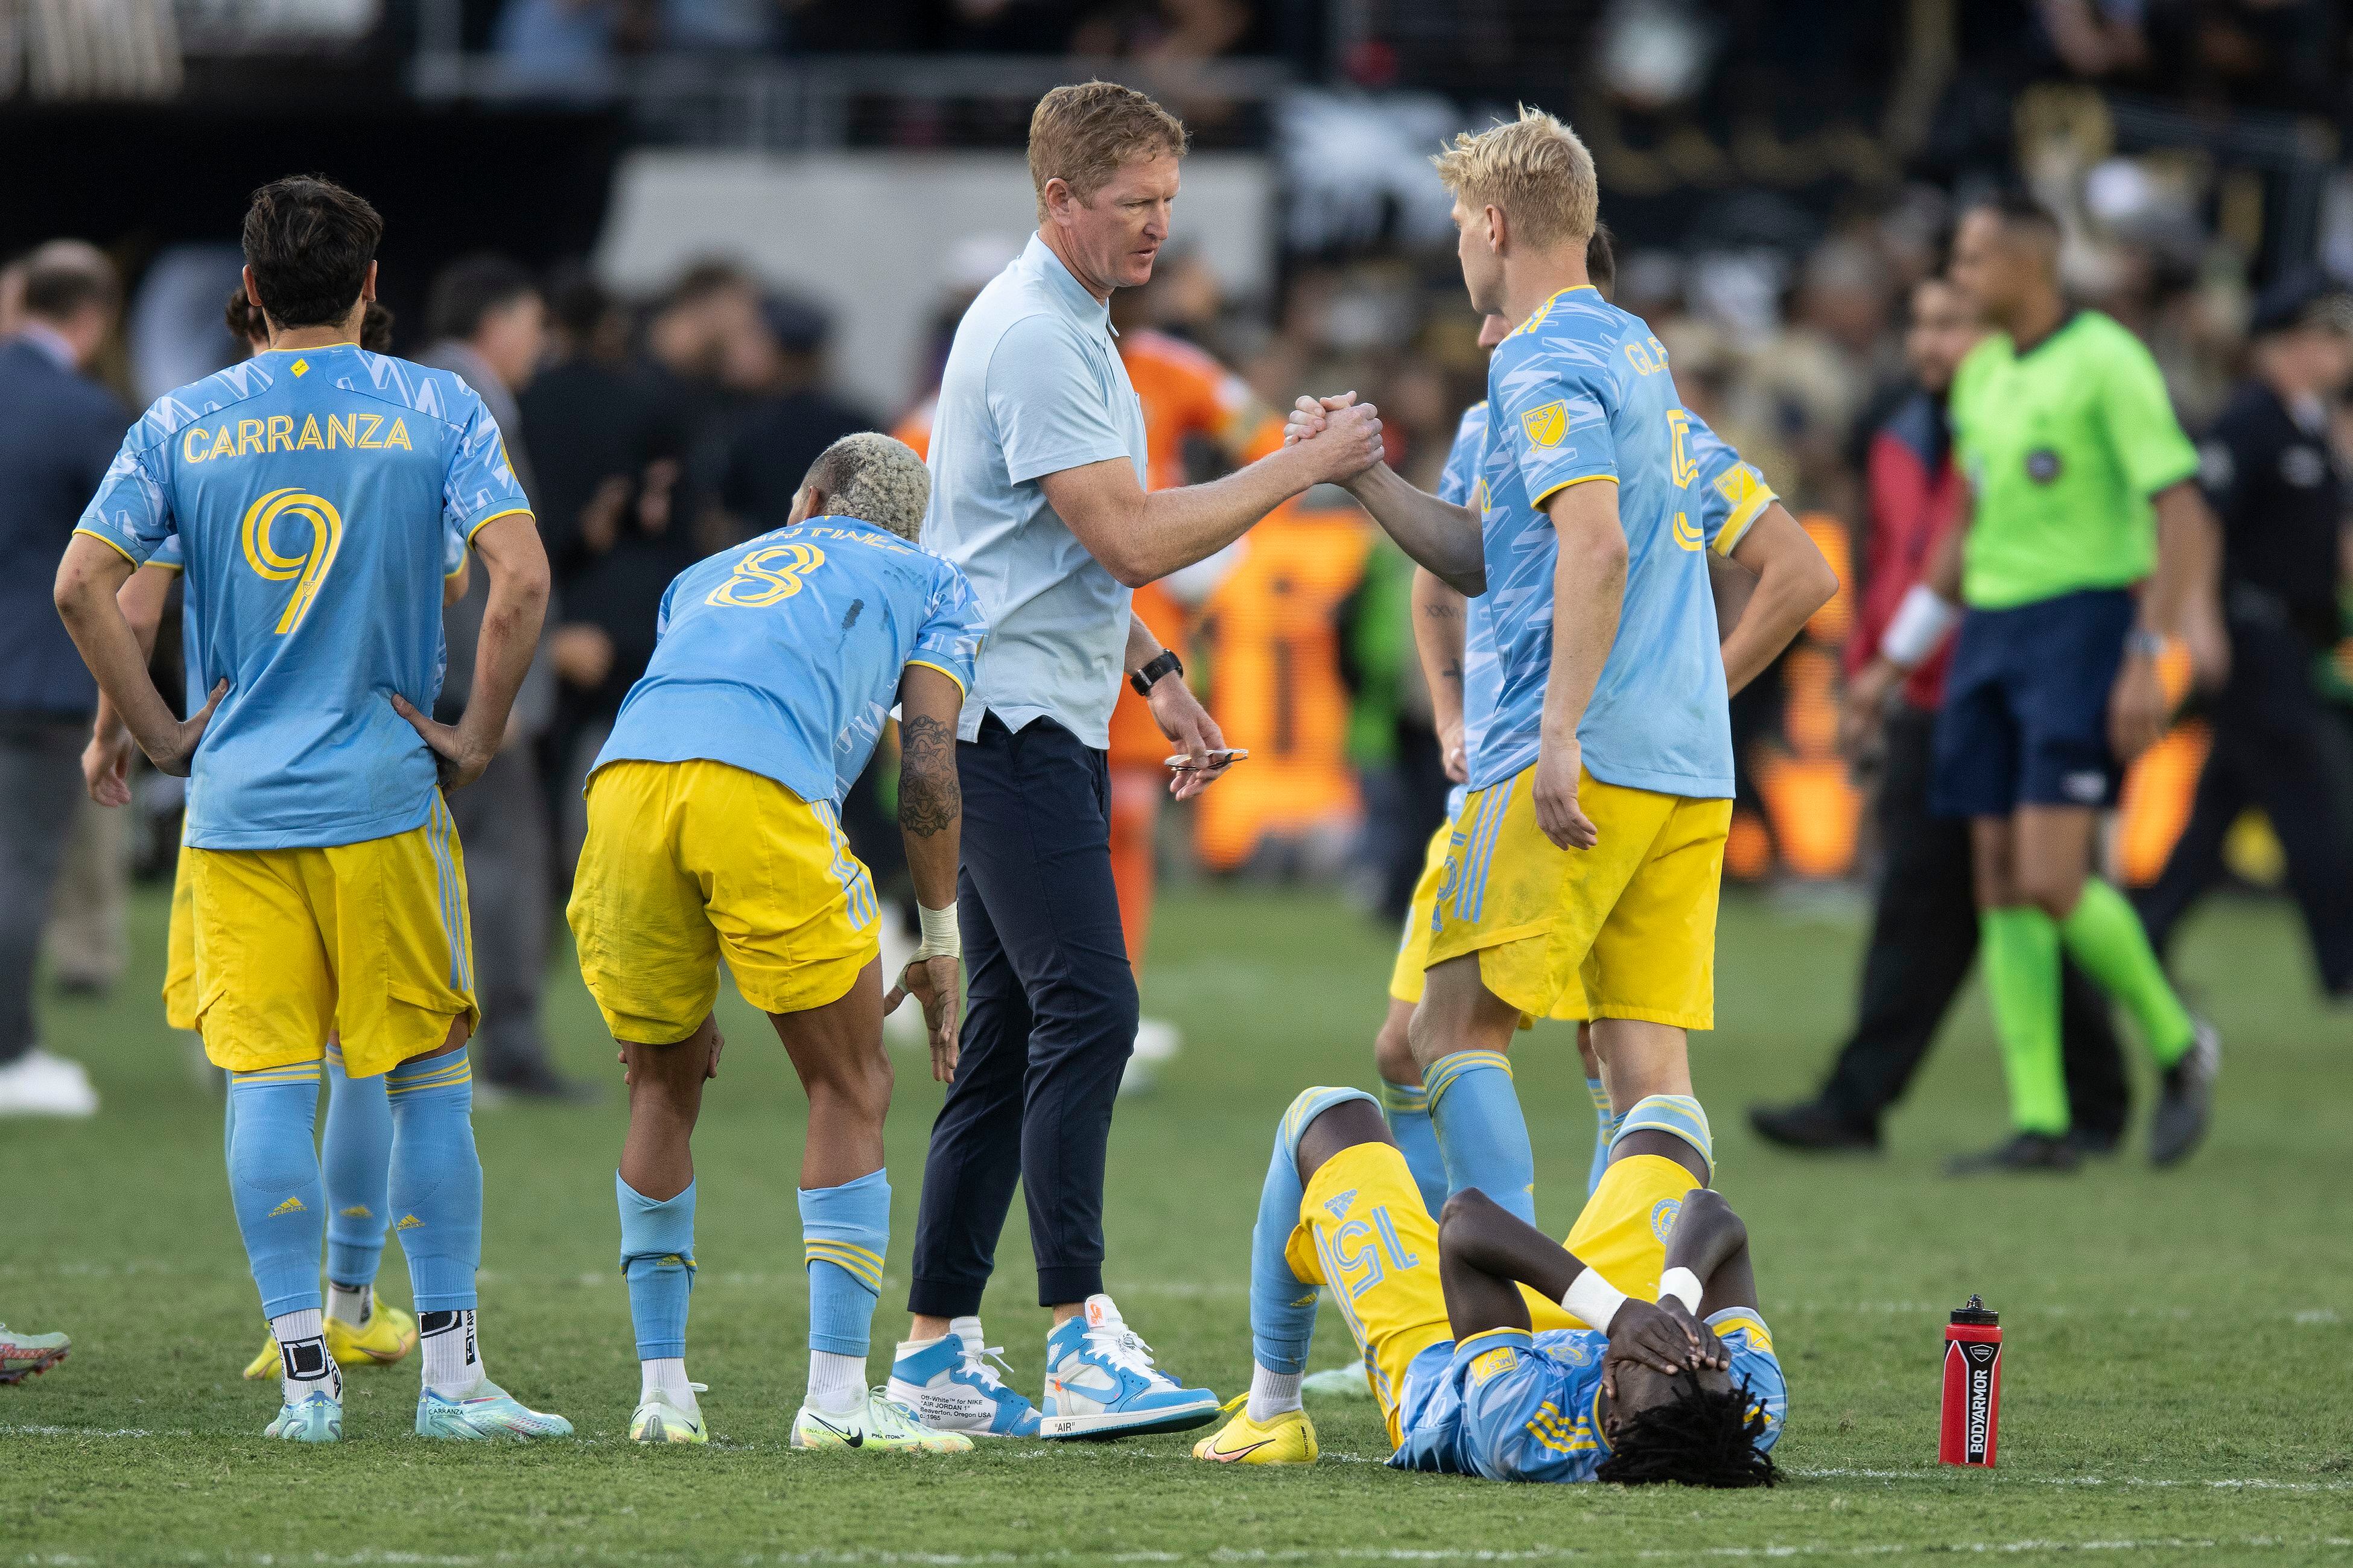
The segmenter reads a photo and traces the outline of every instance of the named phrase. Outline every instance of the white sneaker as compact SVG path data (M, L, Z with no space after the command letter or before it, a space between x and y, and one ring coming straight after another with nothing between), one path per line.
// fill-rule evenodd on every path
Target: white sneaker
M889 1398L883 1389L871 1390L867 1398L846 1412L821 1411L805 1403L797 1414L789 1440L790 1447L807 1449L842 1448L885 1452L963 1453L972 1450L971 1438L958 1432L944 1432L923 1425L908 1408Z
M955 1331L934 1341L899 1343L884 1394L888 1399L915 1413L917 1419L933 1430L980 1436L1037 1436L1040 1415L1026 1397L1005 1384L1002 1348L983 1346L976 1318L971 1337Z
M1126 1326L1110 1296L1099 1293L1087 1299L1083 1311L1053 1330L1048 1339L1046 1386L1039 1435L1052 1438L1183 1431L1212 1422L1221 1410L1217 1395L1208 1388L1184 1387L1156 1367L1149 1346Z
M1183 1035L1175 1025L1166 1020L1146 1017L1140 1019L1134 1042L1133 1059L1156 1065L1173 1059L1182 1051Z
M12 1063L0 1067L0 1115L35 1115L70 1118L89 1118L99 1110L99 1099L80 1064L34 1047Z

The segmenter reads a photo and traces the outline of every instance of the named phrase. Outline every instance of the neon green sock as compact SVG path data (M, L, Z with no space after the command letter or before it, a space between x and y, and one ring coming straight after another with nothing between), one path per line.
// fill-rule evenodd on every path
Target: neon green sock
M2062 1063L2060 941L2056 925L2043 910L2031 907L2010 907L1980 911L1982 969L2000 1041L2014 1125L2019 1131L2064 1134L2071 1120Z
M2146 931L2127 900L2112 885L2095 878L2086 881L2076 907L2057 928L2068 952L2081 967L2131 1012L2145 1043L2162 1067L2171 1067L2194 1041L2195 1024L2172 987L2148 942Z

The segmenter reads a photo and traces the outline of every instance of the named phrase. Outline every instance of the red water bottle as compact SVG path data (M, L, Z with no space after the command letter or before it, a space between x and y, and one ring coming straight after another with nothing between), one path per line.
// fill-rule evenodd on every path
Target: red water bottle
M1973 1294L1963 1308L1953 1311L1946 1334L1939 1460L1943 1464L1989 1467L1995 1465L2000 1392L2001 1332L1997 1313L1984 1307L1979 1296Z

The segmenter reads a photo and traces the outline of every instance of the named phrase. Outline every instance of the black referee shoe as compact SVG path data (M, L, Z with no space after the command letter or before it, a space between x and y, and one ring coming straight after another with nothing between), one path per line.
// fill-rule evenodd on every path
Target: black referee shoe
M2166 1168L2188 1157L2202 1140L2210 1122L2213 1089L2220 1069L2221 1040L2211 1024L2198 1019L2193 1045L2163 1076L2160 1099L2152 1117L2148 1156L2152 1166Z
M1759 1137L1778 1147L1803 1152L1876 1152L1881 1146L1876 1125L1858 1125L1819 1099L1780 1107L1752 1105L1747 1111L1751 1126Z
M1978 1152L1956 1156L1946 1163L1947 1176L1965 1176L1994 1173L2073 1173L2078 1169L2081 1158L2077 1146L2066 1136L2023 1131L2001 1143Z

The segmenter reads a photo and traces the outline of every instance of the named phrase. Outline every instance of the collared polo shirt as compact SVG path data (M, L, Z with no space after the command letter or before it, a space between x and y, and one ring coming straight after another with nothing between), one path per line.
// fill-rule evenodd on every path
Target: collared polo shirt
M1130 590L1092 557L1052 509L1039 480L1051 473L1115 458L1128 459L1144 485L1148 450L1143 411L1116 349L1107 307L1089 293L1040 238L1033 235L1021 257L985 288L960 321L943 374L928 458L934 483L922 540L925 547L963 570L990 629L959 724L960 739L974 740L987 711L1016 731L1042 717L1059 722L1090 748L1106 749L1129 627Z

